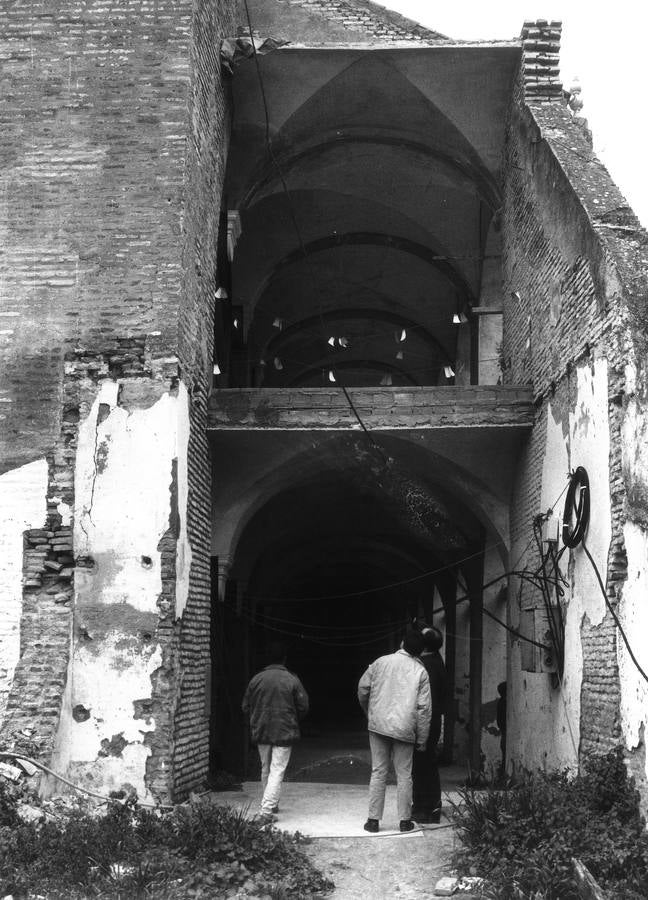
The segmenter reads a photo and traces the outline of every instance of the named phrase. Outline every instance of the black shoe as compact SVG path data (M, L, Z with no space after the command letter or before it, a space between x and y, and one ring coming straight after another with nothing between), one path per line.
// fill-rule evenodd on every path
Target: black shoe
M415 822L410 819L405 820L401 820L399 827L401 832L408 832L414 830L416 827Z
M412 817L415 821L424 824L440 824L441 811L439 807L435 810L422 810L415 813L413 810Z
M379 820L375 819L369 818L366 822L363 827L367 832L376 833L379 831Z

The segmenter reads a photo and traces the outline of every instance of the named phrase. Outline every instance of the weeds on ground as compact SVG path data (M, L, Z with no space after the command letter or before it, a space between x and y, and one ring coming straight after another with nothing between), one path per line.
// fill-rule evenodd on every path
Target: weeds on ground
M501 791L491 787L483 791L465 790L461 792L462 804L455 812L460 846L455 855L455 863L463 870L486 878L485 896L502 900L578 900L579 896L571 859L580 858L603 888L616 898L643 900L648 896L648 837L638 804L639 796L627 774L622 749L603 756L589 758L582 774L571 778L567 773L530 774Z
M9 789L0 784L0 896L11 894L15 899L39 896L51 900L79 900L85 898L181 900L185 898L232 897L274 900L318 897L327 893L333 886L311 863L299 848L300 835L293 836L262 826L242 813L204 800L177 807L170 813L141 808L135 800L111 803L103 814L82 805L60 809L54 819L50 813L44 821L24 822Z

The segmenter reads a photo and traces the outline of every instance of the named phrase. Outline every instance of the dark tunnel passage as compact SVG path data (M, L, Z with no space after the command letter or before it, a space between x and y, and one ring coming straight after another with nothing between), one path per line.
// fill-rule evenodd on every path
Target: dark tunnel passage
M458 565L468 557L478 557L484 543L484 530L473 513L444 486L392 463L378 473L331 465L275 493L249 520L239 538L223 601L216 600L213 630L227 637L214 645L214 738L226 767L233 769L245 736L245 725L237 707L248 679L263 667L269 642L280 640L287 648L287 666L299 675L310 697L311 709L303 724L304 738L334 741L336 736L365 730L366 724L356 696L357 683L366 666L380 655L397 650L405 627L415 618L439 621L447 604L455 604Z

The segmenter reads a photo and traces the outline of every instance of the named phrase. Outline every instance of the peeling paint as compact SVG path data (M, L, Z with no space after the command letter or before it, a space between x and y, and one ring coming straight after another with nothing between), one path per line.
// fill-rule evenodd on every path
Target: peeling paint
M75 475L74 541L77 559L92 563L76 567L72 664L57 741L57 760L69 776L101 792L135 789L140 797L151 799L145 777L156 720L151 711L152 677L162 666L162 649L157 638L159 619L158 603L162 588L160 541L168 529L171 512L170 478L179 449L184 453L184 501L186 505L188 411L186 395L159 394L147 408L121 407L119 382L103 381L92 404L80 420ZM191 554L187 550L184 558L188 569ZM184 518L185 506L180 505L180 517Z
M43 527L46 519L46 501L48 481L48 469L46 459L41 459L0 475L0 560L0 601L2 613L0 617L0 714L3 713L20 653L20 622L22 607L23 533L27 529Z
M581 629L585 616L591 626L598 626L605 619L606 609L594 572L582 549L576 548L572 553L563 555L559 567L570 583L565 598L565 665L561 688L553 688L546 672L525 672L521 680L522 661L519 641L513 644L511 655L512 684L509 690L509 718L508 751L515 763L531 768L575 768L578 763L580 742L581 692L583 680L583 653ZM560 396L548 406L539 514L553 508L556 536L563 512L564 492L569 472L580 465L586 468L590 477L592 515L586 539L588 548L603 571L607 564L612 532L609 464L610 442L608 411L608 383L607 360L601 358L577 368L571 409Z
M94 557L95 569L80 571L78 591L82 598L95 593L103 603L128 603L140 610L154 612L161 588L160 557L156 547L167 527L169 515L169 495L165 488L176 448L176 425L177 401L166 393L149 409L129 412L117 406L118 384L112 382L103 385L88 417L80 423L75 480L75 547L78 555ZM112 412L99 423L98 414L102 404L109 404ZM147 570L140 565L143 553L152 559L152 565ZM105 447L98 465L97 447Z
M571 467L584 466L588 472L590 483L591 518L586 538L588 548L602 571L606 568L612 533L609 460L610 446L607 359L600 358L596 360L593 366L583 365L576 370L577 382L577 396L576 409L570 415L570 455ZM594 571L582 550L574 551L573 593L581 599L584 611L592 625L599 625L605 617L606 607Z
M629 521L624 528L624 537L628 561L628 577L623 589L619 612L624 630L628 636L635 656L644 670L648 673L648 645L644 637L648 634L648 605L645 600L648 586L648 535L645 529ZM620 709L623 735L627 749L634 749L640 746L648 721L648 685L633 663L623 642L619 637L617 649L621 689L621 704ZM644 765L644 776L648 779L648 765Z

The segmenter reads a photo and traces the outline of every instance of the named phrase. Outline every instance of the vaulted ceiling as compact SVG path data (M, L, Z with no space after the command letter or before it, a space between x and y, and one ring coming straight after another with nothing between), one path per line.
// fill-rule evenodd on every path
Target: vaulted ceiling
M520 48L508 46L402 48L391 50L337 48L284 48L241 65L233 77L234 121L227 168L226 199L228 209L239 211L242 229L232 264L232 299L241 311L253 381L264 386L319 385L335 381L347 386L448 383L447 367L455 367L460 328L470 327L470 309L479 302L485 245L493 216L500 204L498 178L503 149L505 116Z

